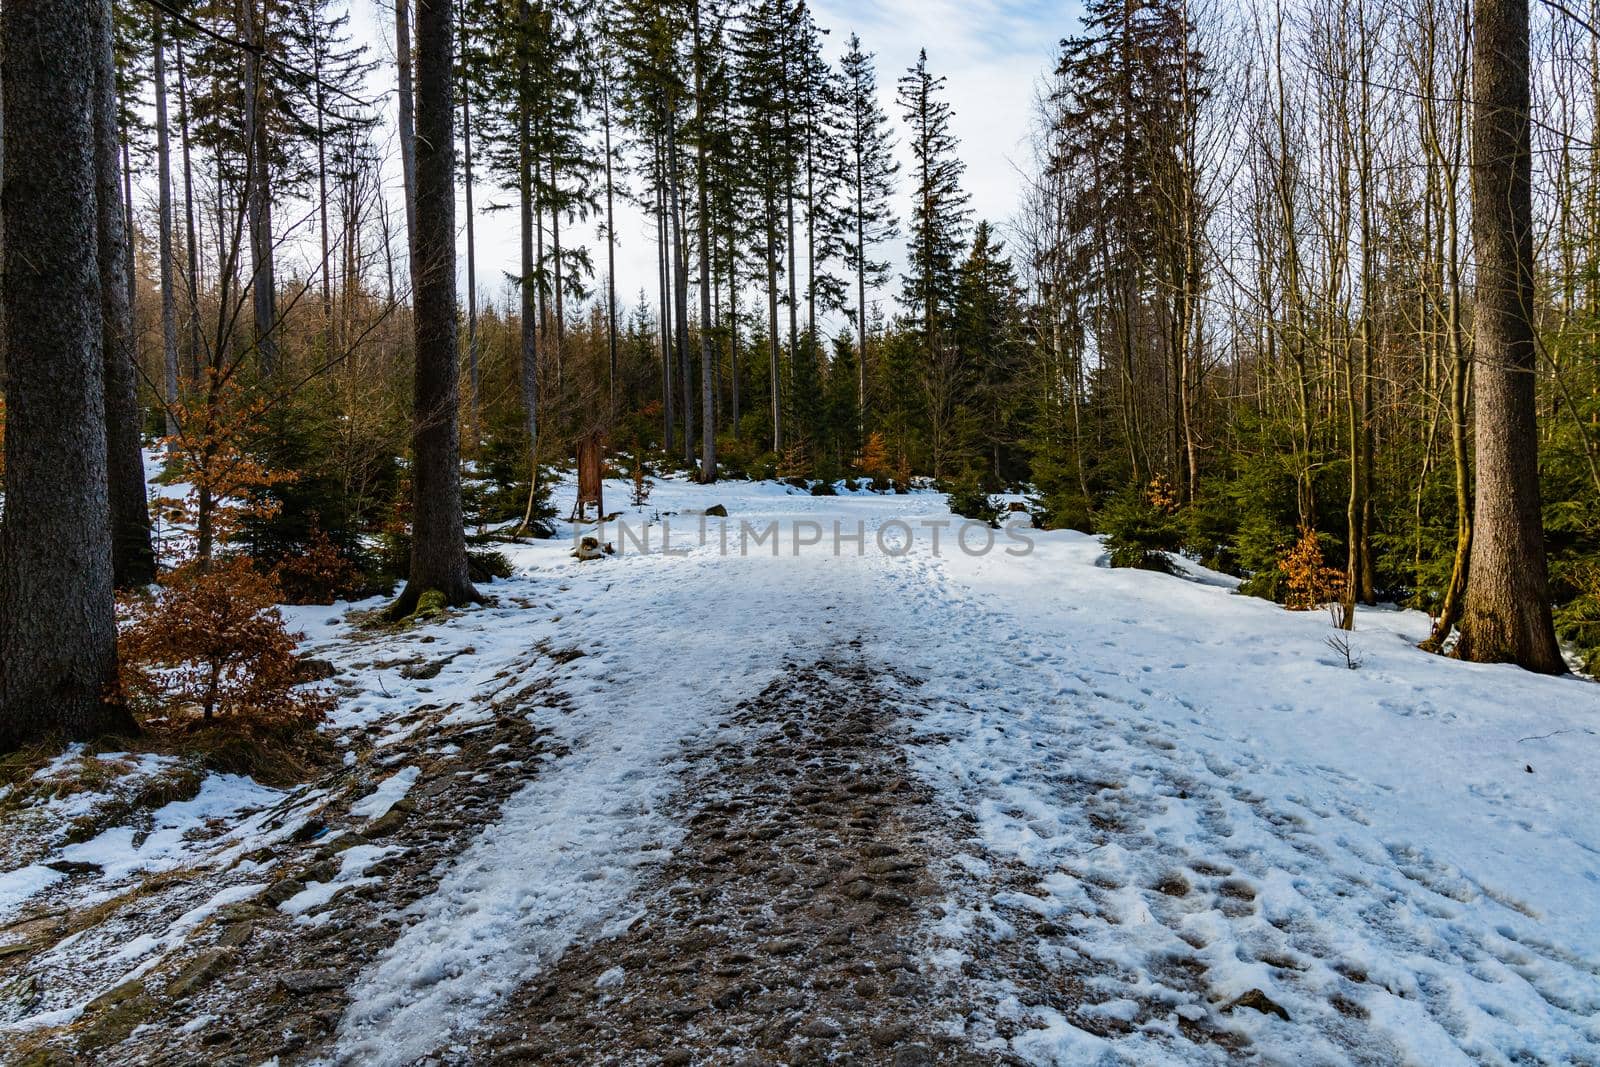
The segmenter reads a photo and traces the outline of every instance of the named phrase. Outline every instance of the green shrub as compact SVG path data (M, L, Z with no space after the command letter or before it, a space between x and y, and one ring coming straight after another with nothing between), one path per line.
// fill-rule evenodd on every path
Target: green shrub
M1073 529L1088 533L1095 531L1094 518L1089 502L1077 488L1056 487L1029 498L1030 510L1034 524L1041 529Z
M470 579L476 583L484 583L497 579L507 579L512 576L513 568L509 558L501 551L485 548L469 549L467 553Z
M941 488L947 495L948 507L953 514L986 523L992 527L998 527L1000 510L999 503L982 488L978 474L971 470L946 482Z
M1171 574L1177 572L1170 555L1183 548L1183 526L1174 509L1163 499L1153 499L1151 490L1131 485L1112 495L1098 514L1098 526L1106 534L1111 566L1145 569Z

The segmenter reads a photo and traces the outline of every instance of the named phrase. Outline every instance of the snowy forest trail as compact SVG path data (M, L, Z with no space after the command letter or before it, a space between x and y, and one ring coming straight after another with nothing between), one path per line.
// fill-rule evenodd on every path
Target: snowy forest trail
M767 483L700 487L664 481L631 522L653 521L649 552L612 530L618 556L579 564L562 539L511 548L517 572L490 605L375 639L328 609L294 609L308 652L329 662L345 695L332 725L349 751L345 776L283 797L173 876L145 880L128 908L21 964L33 1014L9 1020L30 1053L103 1062L622 1063L1600 1063L1600 824L1591 811L1600 697L1592 684L1447 662L1414 649L1428 620L1405 612L1362 612L1355 636L1363 665L1352 671L1323 644L1327 620L1231 594L1226 579L1185 564L1181 577L1107 569L1099 540L1062 530L970 555L958 545L939 494L812 496ZM56 883L100 893L109 873Z

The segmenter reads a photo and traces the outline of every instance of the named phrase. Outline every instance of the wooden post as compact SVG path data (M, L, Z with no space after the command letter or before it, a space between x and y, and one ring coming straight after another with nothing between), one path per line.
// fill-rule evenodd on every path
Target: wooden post
M578 490L572 520L576 522L598 521L604 514L602 486L604 445L604 435L597 430L580 439L577 445ZM594 516L592 520L588 518L588 506L591 502L594 506Z

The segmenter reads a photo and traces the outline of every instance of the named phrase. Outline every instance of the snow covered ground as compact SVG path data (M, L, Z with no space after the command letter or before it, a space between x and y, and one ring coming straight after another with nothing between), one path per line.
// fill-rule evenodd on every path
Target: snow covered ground
M902 743L917 775L976 830L943 865L944 892L926 912L923 966L972 987L971 1003L951 1005L943 1025L976 1049L1044 1064L1228 1062L1238 1047L1263 1063L1600 1063L1600 821L1591 798L1600 773L1600 686L1448 661L1416 650L1428 620L1412 612L1361 611L1353 637L1356 670L1327 645L1329 619L1234 595L1230 579L1189 566L1184 577L1107 569L1099 540L1073 532L1001 531L961 530L939 494L813 496L772 482L696 486L669 479L603 534L620 552L589 564L573 560L571 535L507 549L517 575L485 589L495 600L376 646L342 618L347 607L289 609L306 647L353 681L329 729L371 736L377 779L349 816L379 821L416 786L415 731L486 723L496 709L515 708L548 733L548 749L525 767L513 751L501 770L526 779L405 914L398 935L356 980L325 1059L400 1064L462 1044L505 1000L575 946L596 944L640 918L632 898L691 830L672 814L691 757L735 705L796 668L852 650L920 709ZM77 849L111 881L176 860L184 839L176 805L156 812L149 837L64 846L0 877L0 907L23 908L60 875L45 864ZM339 891L367 883L383 849L367 845L282 907L302 923ZM1021 946L1059 974L1071 1000L1043 998L994 962ZM210 784L191 802L196 818L230 803L245 823L284 799ZM1233 1035L1235 1045L1200 1040L1196 1026ZM612 508L628 497L624 482L606 483Z
M1289 1015L1236 1011L1230 1023L1275 1055L1303 1062L1349 1059L1418 1063L1560 1061L1600 1049L1600 824L1588 799L1600 771L1600 690L1588 682L1450 662L1417 651L1427 618L1394 610L1361 612L1355 634L1358 670L1327 647L1328 619L1233 595L1229 579L1192 568L1187 578L1106 569L1099 540L1069 531L998 536L993 551L972 555L930 524L951 520L938 495L811 497L774 484L699 487L665 482L651 502L678 531L641 554L636 537L607 532L624 555L575 569L555 543L518 551L515 562L533 580L562 575L563 632L589 652L564 759L512 803L367 981L346 1024L345 1050L402 1062L421 1051L442 1019L458 1029L573 940L634 919L626 903L645 841L667 850L678 833L652 814L676 778L675 753L720 708L765 686L779 669L858 637L869 655L925 681L919 696L939 708L919 725L938 742L916 749L920 772L980 819L982 851L1022 862L1037 878L1023 901L952 897L938 929L946 967L987 950L973 915L1016 909L1079 919L1062 949L1101 966L1094 992L1113 1013L1151 996L1164 959L1197 956L1208 970L1203 988L1162 994L1171 1009L1113 1047L1056 1017L1034 1016L1014 1050L1042 1062L1079 1062L1087 1048L1159 1062L1184 1045L1177 1023L1258 989ZM697 512L716 502L730 511L702 540ZM761 534L776 521L778 556Z

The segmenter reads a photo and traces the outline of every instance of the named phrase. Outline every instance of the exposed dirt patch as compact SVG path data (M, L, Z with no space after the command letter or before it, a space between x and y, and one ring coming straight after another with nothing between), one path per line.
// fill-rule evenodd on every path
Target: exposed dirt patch
M863 664L834 662L797 668L729 716L726 738L694 756L695 773L681 794L688 835L657 878L630 903L639 916L622 935L567 952L557 966L514 995L477 1041L449 1058L459 1062L550 1063L854 1063L895 1064L1007 1062L1006 1057L972 1047L961 1035L959 1008L917 954L919 928L939 890L929 862L950 852L957 826L909 771L904 751L892 741L904 703Z
M230 871L201 876L179 871L139 887L86 927L85 937L125 942L141 928L159 932L228 886L267 882L265 888L206 917L147 973L108 990L62 1028L22 1034L0 1056L7 1063L256 1064L272 1058L296 1063L326 1052L347 1003L346 989L407 922L407 906L432 892L452 859L483 826L494 821L505 799L524 784L550 748L533 716L529 705L560 706L562 698L545 674L524 685L506 685L484 721L445 723L451 709L422 707L413 713L414 727L399 741L360 749L359 763L317 784L330 798L317 808L295 808L295 831L279 843L242 857ZM0 961L0 987L31 998L69 977L52 969L52 946L68 929L58 916L33 952ZM404 799L376 819L351 814L349 808L400 767L416 767L416 780ZM348 849L384 850L353 879L339 875ZM328 898L288 912L281 905L321 886Z

